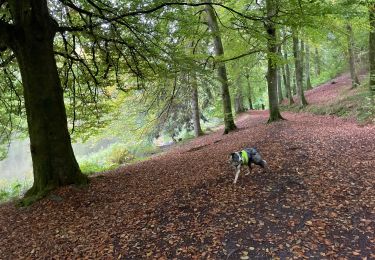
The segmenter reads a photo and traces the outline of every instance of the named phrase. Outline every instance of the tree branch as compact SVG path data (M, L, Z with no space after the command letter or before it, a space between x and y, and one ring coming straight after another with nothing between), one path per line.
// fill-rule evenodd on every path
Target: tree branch
M195 7L208 5L220 7L229 11L232 13L247 19L255 21L262 21L264 17L251 16L247 15L227 6L223 4L217 3L204 2L200 3L172 2L163 3L155 6L148 9L139 9L134 11L111 17L106 16L103 11L105 11L113 15L116 13L113 10L100 8L99 6L90 1L89 2L91 6L98 10L99 14L84 9L76 5L72 1L64 0L59 0L62 4L67 6L81 14L88 15L89 17L93 17L98 18L110 23L113 22L118 22L122 19L127 17L148 14L155 12L166 7L173 6L188 6ZM97 27L103 23L98 23L82 26L62 26L58 28L58 32L69 31L82 31L91 27Z
M5 67L9 64L14 60L15 56L13 53L12 55L8 57L0 63L0 68Z

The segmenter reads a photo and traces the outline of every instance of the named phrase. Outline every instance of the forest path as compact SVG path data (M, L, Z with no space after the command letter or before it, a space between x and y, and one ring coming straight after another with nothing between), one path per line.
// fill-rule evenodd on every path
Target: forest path
M17 209L11 203L0 205L0 258L10 259L27 258L63 258L178 259L222 259L289 258L344 259L375 259L375 127L370 125L360 126L353 122L329 116L315 116L307 114L282 113L287 120L267 125L268 111L252 111L241 116L237 122L239 131L224 135L219 131L196 139L149 160L121 168L93 178L88 189L65 187L28 208ZM229 154L240 149L256 146L270 166L266 173L255 167L249 176L240 175L238 183L233 186L234 170L228 163Z

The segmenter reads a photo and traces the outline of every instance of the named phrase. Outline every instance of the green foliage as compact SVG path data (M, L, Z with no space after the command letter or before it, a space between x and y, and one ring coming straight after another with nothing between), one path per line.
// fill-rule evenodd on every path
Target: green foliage
M87 156L79 157L78 160L81 169L83 173L88 174L104 171L110 170L115 168L123 164L132 162L136 158L130 152L127 148L120 144L113 144L102 150L96 153L91 154Z
M0 182L0 203L19 198L20 197L32 186L32 184L30 180L26 180L22 182L18 180L10 183L6 181L4 181Z

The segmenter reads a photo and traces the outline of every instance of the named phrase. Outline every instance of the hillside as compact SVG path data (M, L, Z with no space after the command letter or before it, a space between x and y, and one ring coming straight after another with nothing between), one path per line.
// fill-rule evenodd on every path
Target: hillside
M351 79L349 73L345 73L332 80L329 81L311 90L305 91L305 96L310 105L302 109L302 111L311 113L321 115L334 115L354 120L362 124L375 124L375 108L371 103L368 87L368 79L365 75L361 75L360 78L362 84L358 87L354 89L351 88ZM289 103L285 99L283 102L284 107L282 108L285 110L297 112L301 111L301 110L297 104L290 106L285 105Z
M359 125L352 120L346 120L331 116L316 116L312 114L284 112L283 116L288 120L267 125L268 111L252 111L242 115L237 121L238 131L223 136L221 130L196 139L148 160L93 177L88 188L65 187L27 208L16 209L12 203L0 205L0 257L7 259L30 258L53 258L180 259L224 259L287 258L337 258L368 259L375 258L375 151L375 125ZM227 162L230 152L253 146L257 147L269 164L267 173L256 167L248 177L241 174L237 184L233 186L234 171ZM308 102L320 102L318 96L328 96L323 87L311 91L307 96Z

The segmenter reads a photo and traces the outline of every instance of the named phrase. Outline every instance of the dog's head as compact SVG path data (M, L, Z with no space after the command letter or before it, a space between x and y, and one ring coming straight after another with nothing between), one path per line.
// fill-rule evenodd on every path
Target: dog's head
M242 157L240 153L241 152L233 152L235 153L231 153L229 161L230 161L231 165L235 166L236 168L237 166L242 164Z

